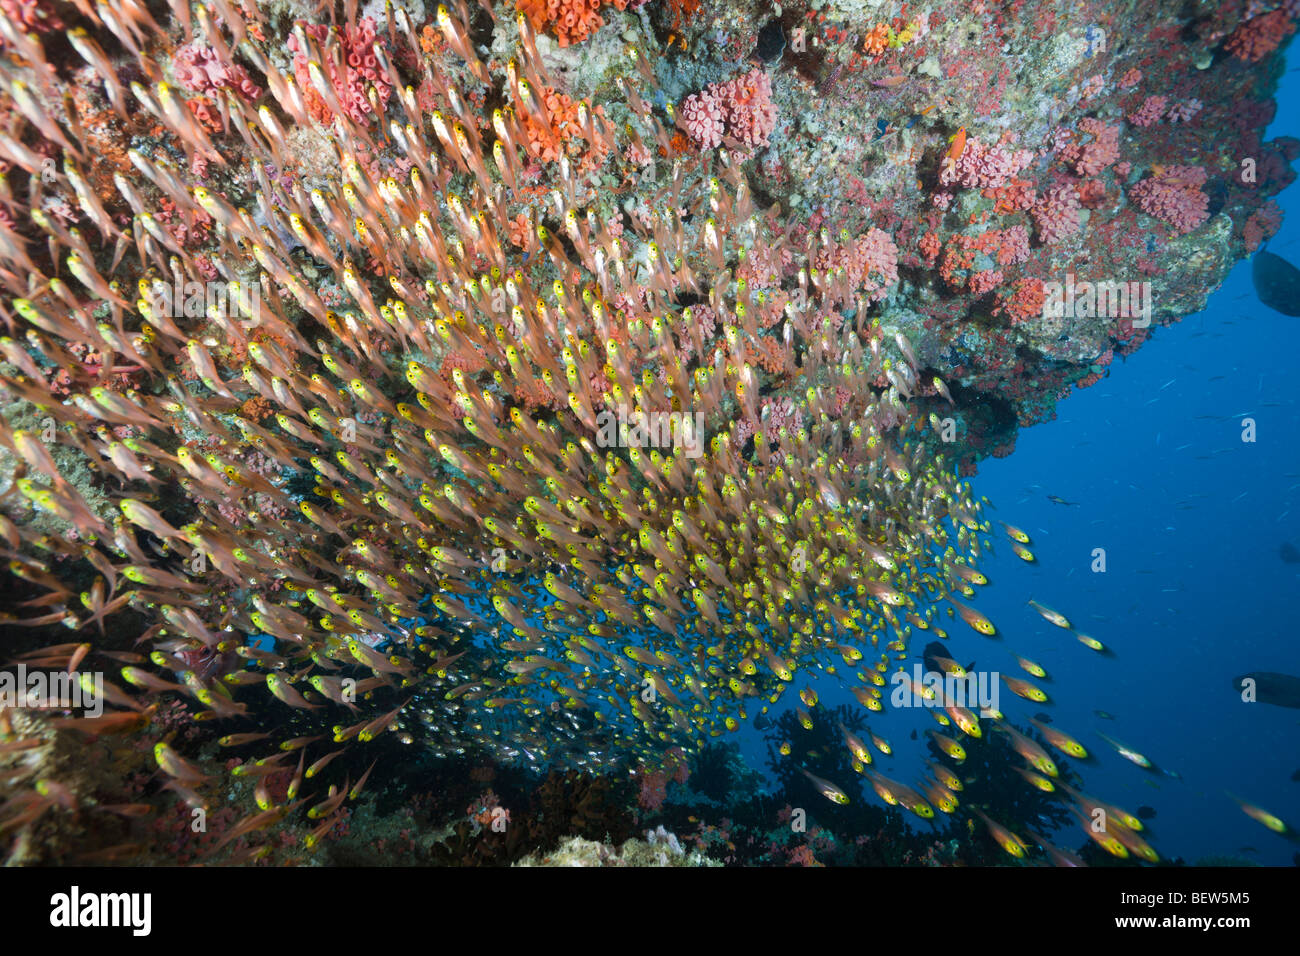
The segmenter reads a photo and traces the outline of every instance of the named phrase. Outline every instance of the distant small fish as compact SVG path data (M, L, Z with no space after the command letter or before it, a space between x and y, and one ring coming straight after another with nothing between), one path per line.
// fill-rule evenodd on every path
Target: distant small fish
M1070 506L1075 506L1080 503L1075 502L1071 502L1055 495L1047 495L1048 500L1061 505Z
M1009 538L1013 541L1018 543L1027 545L1032 543L1029 535L1024 531L1016 527L1003 522L999 521Z
M1113 715L1108 712L1101 710L1093 710L1094 715L1101 719L1113 720L1116 719Z
M1147 805L1143 805L1138 807L1136 814L1141 820L1149 820L1154 818L1157 814L1155 809Z
M1041 712L1034 715L1034 719L1035 719L1048 724L1052 723L1052 719L1050 715Z
M1285 542L1279 548L1279 556L1283 562L1290 564L1295 564L1300 563L1300 550L1294 545L1289 542Z
M1037 611L1043 618L1057 626L1066 629L1071 629L1071 624L1062 614L1031 599L1027 603Z
M1291 781L1296 782L1300 782L1300 769L1295 770L1290 778Z
M1234 800L1245 814L1274 832L1293 840L1297 840L1297 833L1292 827L1279 817L1260 807L1228 793L1229 797Z
M849 803L849 797L837 786L800 768L800 772L806 777L823 796L835 803L843 805Z
M1154 767L1152 761L1144 755L1098 731L1098 735L1109 744L1124 758L1139 767L1150 770Z

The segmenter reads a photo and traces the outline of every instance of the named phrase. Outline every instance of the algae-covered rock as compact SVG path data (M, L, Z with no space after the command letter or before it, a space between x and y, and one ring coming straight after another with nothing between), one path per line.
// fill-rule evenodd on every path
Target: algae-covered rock
M720 862L713 860L696 850L685 851L675 836L660 825L655 830L647 831L645 840L633 838L616 847L608 843L573 837L565 841L555 850L549 853L535 853L517 862L516 866L549 866L670 867L721 866Z

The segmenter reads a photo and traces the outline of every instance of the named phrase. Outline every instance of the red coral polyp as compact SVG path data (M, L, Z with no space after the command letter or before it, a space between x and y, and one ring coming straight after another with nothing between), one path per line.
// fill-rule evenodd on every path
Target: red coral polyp
M1153 175L1135 184L1129 192L1130 196L1146 214L1164 221L1180 233L1185 234L1198 227L1208 219L1208 196L1199 189L1206 182L1206 173L1203 167L1171 166L1152 168Z
M725 133L749 147L766 147L775 128L776 112L772 99L771 78L759 68L724 83L715 83L683 100L681 122L692 142L701 150L719 146Z

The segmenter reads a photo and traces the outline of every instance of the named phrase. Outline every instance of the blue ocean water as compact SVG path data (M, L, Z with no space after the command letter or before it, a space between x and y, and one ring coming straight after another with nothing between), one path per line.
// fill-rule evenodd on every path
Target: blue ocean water
M1108 378L1060 403L1057 420L1021 431L1012 456L982 462L973 487L995 507L987 513L1029 532L1037 563L1024 563L1003 543L980 567L991 580L972 603L1000 627L1001 641L981 639L961 621L946 622L958 661L1025 678L1013 655L1028 657L1048 670L1051 705L1036 705L1003 691L1001 707L1016 724L1042 710L1092 751L1095 760L1079 765L1088 793L1132 811L1145 804L1157 812L1148 825L1152 845L1166 858L1197 859L1227 855L1268 865L1290 865L1297 847L1241 813L1226 790L1300 824L1300 783L1289 778L1300 766L1300 711L1242 700L1231 678L1253 670L1300 674L1295 621L1300 565L1283 563L1277 552L1284 541L1300 547L1300 416L1294 383L1300 319L1281 315L1257 301L1249 261L1238 264L1202 312L1157 330L1135 356L1115 359ZM1277 96L1278 113L1265 138L1300 135L1300 66L1289 66ZM1300 265L1300 184L1278 197L1287 217L1269 250ZM921 711L877 715L870 728L895 742L937 725ZM1031 597L1065 614L1077 628L1106 643L1116 656L1100 656L1040 617L1026 602ZM923 773L917 747L897 747L879 770L909 784ZM1182 779L1143 770L1116 755L1095 732L1121 740ZM741 735L741 751L756 769L765 766L763 735L748 727ZM828 707L854 701L836 680L811 681ZM1078 847L1086 838L1075 828L1061 834L1061 846ZM1105 573L1094 572L1094 548L1105 551ZM1247 418L1254 423L1255 441L1242 441ZM1078 504L1057 505L1050 494Z

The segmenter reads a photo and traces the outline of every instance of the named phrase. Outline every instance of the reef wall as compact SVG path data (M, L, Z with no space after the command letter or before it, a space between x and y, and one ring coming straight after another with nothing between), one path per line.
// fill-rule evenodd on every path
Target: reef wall
M348 4L4 0L0 206L0 543L11 577L5 648L30 668L98 667L106 714L67 704L53 725L0 722L0 835L16 833L22 860L41 858L33 828L64 820L102 783L63 782L38 759L62 733L132 740L101 755L105 768L151 753L171 796L194 812L232 794L260 809L228 830L222 848L307 813L309 848L340 828L382 753L417 743L438 760L474 753L581 769L672 764L783 695L803 667L843 666L863 707L880 711L885 675L947 600L979 635L996 628L970 606L990 528L968 481L980 456L1009 454L1018 428L1051 418L1058 400L1095 382L1161 325L1199 309L1233 264L1275 232L1300 142L1261 140L1296 3L830 3L782 6L689 0L534 0L519 5ZM214 775L216 736L243 755ZM888 783L909 810L935 812L917 792ZM134 819L115 793L112 819Z

